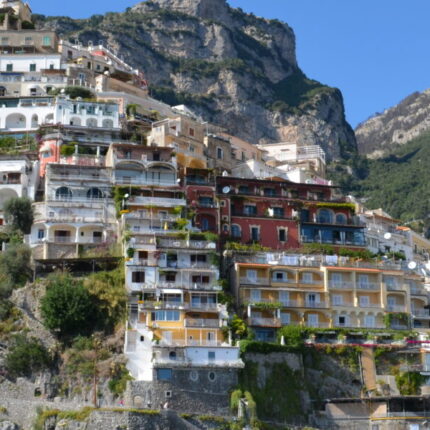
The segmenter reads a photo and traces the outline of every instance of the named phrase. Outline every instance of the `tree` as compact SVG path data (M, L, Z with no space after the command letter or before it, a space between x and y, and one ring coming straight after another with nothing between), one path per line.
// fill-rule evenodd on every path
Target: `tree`
M0 292L3 285L7 285L11 287L20 286L24 285L31 277L32 271L30 263L31 261L31 251L29 247L23 244L15 244L8 247L6 251L0 254Z
M24 234L28 234L30 233L34 218L33 213L33 209L31 204L31 200L26 197L15 197L17 198L12 198L7 201L4 206L4 212L7 222L11 224L14 230L20 230Z
M45 294L41 301L41 313L44 321L44 325L49 329L57 332L58 337L64 339L80 335L87 335L93 330L96 319L96 309L91 296L81 281L74 280L69 274L55 274L50 280Z
M28 339L22 335L18 335L13 340L12 345L5 359L5 366L9 374L14 377L21 376L25 376L30 377L35 372L49 367L52 362L52 360L49 353L41 342L35 338Z

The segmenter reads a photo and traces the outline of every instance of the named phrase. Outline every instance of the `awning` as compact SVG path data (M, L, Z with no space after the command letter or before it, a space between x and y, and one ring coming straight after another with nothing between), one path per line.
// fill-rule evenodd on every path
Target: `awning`
M159 289L159 291L163 294L183 294L183 290L179 289Z

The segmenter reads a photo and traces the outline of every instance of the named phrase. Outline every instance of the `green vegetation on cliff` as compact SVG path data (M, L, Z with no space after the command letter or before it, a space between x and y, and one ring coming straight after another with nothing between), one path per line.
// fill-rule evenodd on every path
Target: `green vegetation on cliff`
M353 194L364 199L366 207L373 209L381 207L393 217L406 221L417 219L425 220L430 213L430 164L430 133L425 133L406 144L398 147L389 155L379 159L372 160L356 155L350 157L345 161L331 165L329 176L342 187L344 192Z

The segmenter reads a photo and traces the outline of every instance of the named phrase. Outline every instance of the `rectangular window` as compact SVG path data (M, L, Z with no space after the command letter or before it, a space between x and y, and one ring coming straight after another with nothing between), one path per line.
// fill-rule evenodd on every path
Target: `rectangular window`
M38 232L38 239L43 239L45 235L45 233L44 229L39 229Z
M277 280L282 281L284 278L284 272L275 272L273 278L275 280Z
M49 36L44 36L42 40L42 46L50 46L51 44L51 37Z
M259 241L259 228L257 227L251 227L251 240L255 242L258 241Z
M365 316L365 327L367 327L371 328L375 326L375 317L371 315L367 315L369 316Z
M168 272L165 276L166 282L175 282L176 278L176 273L174 272Z
M305 272L305 273L302 274L302 282L305 283L312 284L313 282L313 275L314 274Z
M10 72L13 71L13 64L7 64L6 67L6 71Z
M291 322L291 317L290 313L281 312L281 323L284 325L289 325Z
M287 291L280 291L279 294L279 301L282 303L288 303L289 301L289 292Z
M343 296L339 295L334 295L333 298L333 305L338 306L342 305L343 303Z
M195 132L193 128L189 128L189 134L190 136L194 136L195 134Z
M360 306L360 307L364 307L368 306L370 302L369 297L370 296L360 296L359 300Z
M308 314L308 326L311 327L318 327L318 314Z
M238 188L239 194L250 194L250 191L248 186L242 185Z
M29 67L29 71L31 72L35 72L36 70L36 64L30 64Z
M251 290L251 300L254 302L260 302L261 300L261 291L259 290Z
M342 275L339 273L333 273L331 277L332 284L337 285L335 286L340 286L342 283Z
M132 272L132 282L135 283L144 283L145 281L145 272Z
M280 242L286 242L287 240L286 229L279 229L278 232L278 238Z
M275 194L275 189L271 188L264 188L264 195L267 196L275 196L276 192Z
M217 159L218 159L222 160L223 158L223 152L222 148L217 148Z
M208 361L215 361L216 356L215 351L208 351Z
M255 281L257 280L257 271L255 270L248 269L246 272L246 276L247 280L256 282Z
M284 218L284 209L281 207L274 207L273 209L272 207L274 217Z
M25 45L32 45L33 41L32 37L28 36L26 37L25 38Z
M157 368L157 380L164 381L170 381L172 378L172 369L163 368L159 368L158 370Z
M358 282L359 286L364 288L368 287L369 283L369 280L368 275L364 275L360 274L358 278Z
M159 311L152 312L151 317L152 321L179 321L180 319L180 312L175 310L157 310Z
M7 46L9 43L9 38L7 37L2 37L1 39L1 43L3 46Z

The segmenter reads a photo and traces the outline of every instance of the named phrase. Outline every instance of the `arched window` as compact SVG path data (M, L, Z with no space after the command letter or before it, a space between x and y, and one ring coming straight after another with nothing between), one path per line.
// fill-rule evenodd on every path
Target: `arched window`
M104 119L102 125L105 128L113 128L113 121L110 119Z
M239 226L234 224L231 227L231 236L234 238L240 238L241 236L241 230Z
M88 120L87 118L86 125L88 127L93 127L93 128L97 127L97 120L93 118L89 118Z
M38 126L38 115L36 114L34 114L31 119L31 128L37 128Z
M61 187L56 190L56 199L63 200L71 199L73 194L72 195L72 191L67 187Z
M317 221L321 223L332 224L333 222L333 216L331 211L327 209L321 209L318 211L317 220Z
M87 198L90 199L99 199L103 198L103 194L101 190L98 188L93 187L95 188L90 188L87 193Z
M347 219L346 215L342 213L338 213L337 215L336 213L336 224L347 224Z

